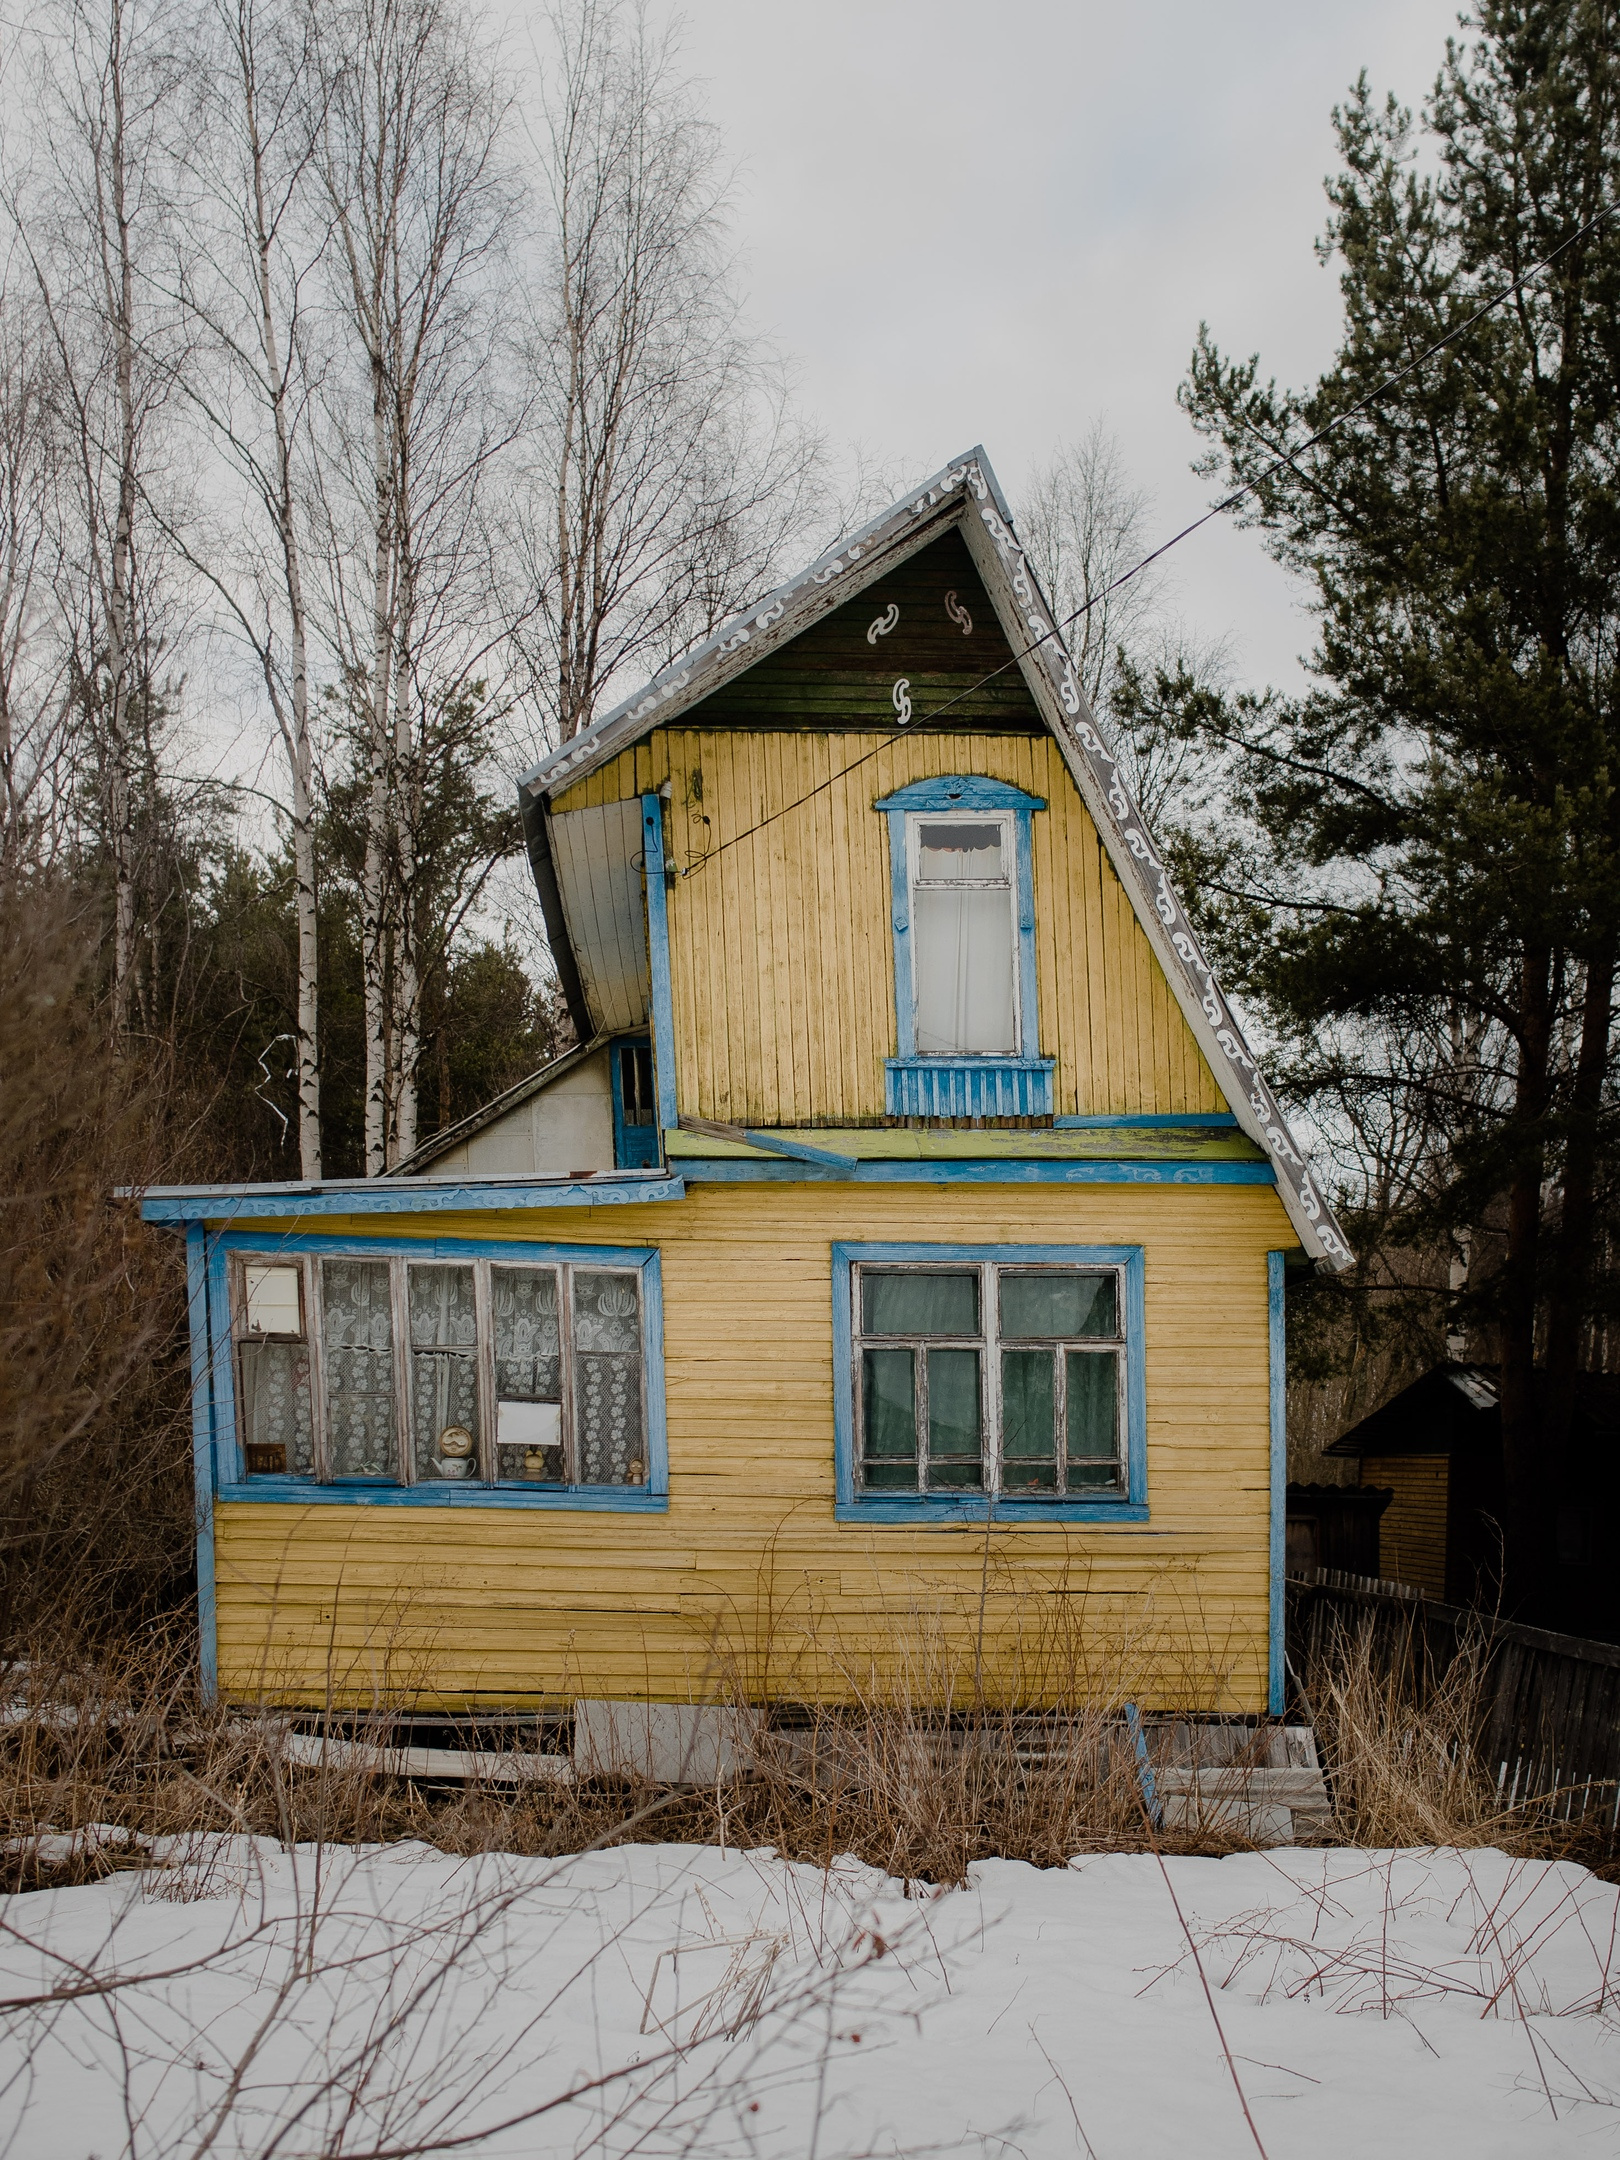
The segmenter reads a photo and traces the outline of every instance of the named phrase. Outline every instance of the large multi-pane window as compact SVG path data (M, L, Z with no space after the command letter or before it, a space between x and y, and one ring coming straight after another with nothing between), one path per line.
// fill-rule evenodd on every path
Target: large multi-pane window
M291 1477L327 1482L626 1488L646 1486L650 1470L642 1269L587 1257L541 1263L318 1254L268 1257L233 1255L231 1295L243 1464L249 1477Z
M856 1264L852 1270L851 1305L857 1491L870 1496L973 1496L1032 1502L1103 1498L1127 1492L1125 1319L1121 1268L978 1261L953 1264Z

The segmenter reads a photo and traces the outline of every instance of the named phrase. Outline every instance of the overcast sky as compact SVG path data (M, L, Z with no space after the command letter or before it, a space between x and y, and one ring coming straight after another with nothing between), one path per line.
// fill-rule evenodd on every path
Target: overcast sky
M1125 0L1028 0L1018 9L970 0L686 0L686 55L741 173L737 224L747 252L753 317L797 364L802 401L838 446L860 441L877 461L900 457L919 477L981 440L1014 500L1029 468L1101 415L1119 436L1131 475L1155 496L1154 526L1168 534L1206 504L1208 490L1188 470L1196 442L1173 401L1201 318L1230 352L1260 351L1265 368L1291 384L1307 380L1331 354L1338 308L1335 276L1311 252L1325 215L1320 182L1335 162L1329 112L1364 66L1376 86L1417 102L1432 82L1457 15L1453 0ZM1253 540L1213 525L1177 551L1176 599L1192 630L1230 639L1241 679L1293 684L1311 633L1287 582Z

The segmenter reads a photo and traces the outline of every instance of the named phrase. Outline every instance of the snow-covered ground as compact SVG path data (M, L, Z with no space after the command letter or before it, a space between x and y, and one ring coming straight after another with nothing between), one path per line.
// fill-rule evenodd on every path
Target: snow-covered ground
M1620 1953L1616 1890L1572 1866L1514 1861L1494 1852L1289 1851L1212 1860L1096 1856L1047 1873L1011 1861L977 1865L966 1889L919 1894L851 1860L824 1872L757 1852L641 1845L568 1860L456 1859L417 1845L319 1853L242 1840L214 1845L150 1875L0 1900L0 2153L22 2160L319 2156L685 2154L812 2160L912 2154L1297 2159L1453 2160L1620 2154Z

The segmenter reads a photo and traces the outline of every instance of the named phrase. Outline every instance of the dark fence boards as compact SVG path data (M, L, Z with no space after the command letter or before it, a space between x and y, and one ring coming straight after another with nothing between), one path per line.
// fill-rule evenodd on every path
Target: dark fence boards
M1375 1655L1383 1662L1406 1661L1418 1690L1446 1671L1460 1652L1476 1645L1481 1655L1487 1705L1479 1738L1482 1757L1493 1768L1504 1803L1550 1799L1555 1817L1604 1827L1613 1837L1620 1822L1620 1647L1500 1621L1474 1611L1434 1602L1409 1586L1319 1568L1287 1583L1289 1662L1296 1677L1317 1659L1332 1655L1336 1637L1371 1628Z

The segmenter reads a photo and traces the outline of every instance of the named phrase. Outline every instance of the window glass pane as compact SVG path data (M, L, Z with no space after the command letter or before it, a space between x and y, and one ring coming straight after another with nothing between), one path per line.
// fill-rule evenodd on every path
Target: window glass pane
M863 1353L864 1484L869 1490L918 1490L914 1355L909 1349L867 1350Z
M496 1477L531 1482L563 1483L566 1477L561 1420L561 1344L556 1270L548 1268L495 1266L491 1270L497 1403Z
M303 1333L299 1267L286 1264L258 1264L249 1262L243 1268L245 1318L247 1333L260 1336L302 1337Z
M479 1476L474 1288L472 1266L410 1266L407 1277L411 1343L411 1404L417 1479L463 1481Z
M1005 828L998 822L920 822L917 834L917 872L918 880L955 882L991 879L1005 881L1003 850Z
M1014 939L1010 899L1007 889L917 889L911 911L917 1055L1007 1054L1017 1049L1014 1028Z
M586 1484L643 1484L647 1473L642 1408L639 1278L632 1273L576 1269L573 1274L574 1408L579 1480Z
M395 1475L392 1325L387 1262L362 1260L326 1260L321 1267L327 1429L331 1470L334 1477Z
M1002 1272L999 1282L1000 1332L1006 1339L1070 1339L1116 1335L1116 1281L1112 1274L1045 1271L1038 1273Z
M1048 1350L1007 1350L1002 1353L1002 1487L1007 1494L1054 1492L1057 1488L1055 1433L1055 1354Z
M621 1103L624 1124L635 1127L651 1126L654 1121L654 1099L652 1053L648 1046L626 1045L620 1048Z
M1117 1353L1109 1351L1070 1351L1066 1354L1068 1483L1071 1489L1118 1486L1118 1442Z
M310 1355L305 1342L249 1341L242 1343L240 1357L245 1465L249 1476L285 1474L307 1477L314 1475Z
M979 1279L976 1272L937 1273L863 1270L862 1276L863 1334L974 1337L979 1333Z
M933 1488L977 1488L982 1484L980 1362L976 1349L930 1349L928 1353L929 1483Z

